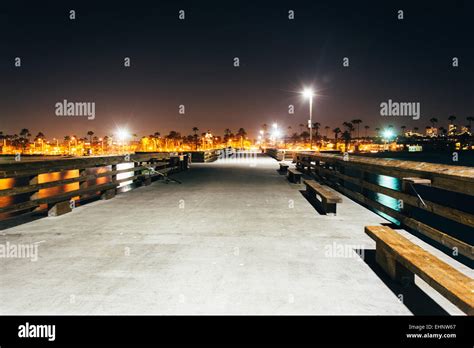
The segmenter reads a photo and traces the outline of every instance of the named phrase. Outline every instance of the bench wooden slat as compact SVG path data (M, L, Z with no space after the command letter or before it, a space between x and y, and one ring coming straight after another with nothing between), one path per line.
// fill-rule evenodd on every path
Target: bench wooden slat
M324 197L328 203L342 203L342 199L339 194L331 190L327 187L321 185L315 181L313 180L304 180L304 184L308 187L309 187L321 196L325 196Z
M466 313L470 315L474 315L474 280L454 268L438 258L407 239L389 227L383 226L365 226L365 232L378 243L382 243L387 252L398 262L410 271L416 274L441 294Z

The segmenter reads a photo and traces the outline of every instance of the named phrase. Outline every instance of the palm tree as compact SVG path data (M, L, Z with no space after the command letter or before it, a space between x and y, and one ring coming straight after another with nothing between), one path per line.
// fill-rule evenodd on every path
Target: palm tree
M419 128L418 127L414 127L414 131L417 132L418 132Z
M173 147L177 147L177 143L179 146L179 140L181 137L180 133L173 130L172 129L166 137L166 138L172 142L173 146Z
M19 140L20 144L22 147L23 151L25 150L30 141L29 139L31 136L31 135L28 129L24 128L22 128L19 134L20 136Z
M335 143L337 149L338 135L340 132L341 134L341 129L338 127L337 127L333 129L333 131L335 135Z
M225 128L224 135L224 141L226 142L226 146L227 144L232 137L232 133L230 129L228 127L226 130Z
M347 153L349 145L349 144L351 140L351 134L350 130L346 130L342 133L342 137L344 140L345 148L344 148Z
M68 145L68 151L70 154L71 141L71 137L68 135L67 134L64 138L64 140Z
M291 137L292 142L293 140L293 145L296 145L296 143L300 138L300 137L295 131Z
M94 134L94 132L92 131L88 131L87 134L89 137L89 141L92 146L92 137Z
M473 120L474 122L474 117L470 116L465 119L469 122L468 127L470 129L471 129L472 123Z
M312 128L315 130L314 135L315 140L317 141L319 134L319 129L321 125L319 122L316 122L312 124Z
M454 124L455 119L456 121L456 116L454 115L450 115L448 118L448 120L452 123L450 124Z
M305 125L302 123L299 124L300 129L300 133L302 133L304 129Z
M239 128L238 133L237 131L237 136L240 137L241 148L243 148L243 140L246 136L247 134L244 128Z
M369 128L370 130L370 126L366 125L364 126L365 130L365 136L367 139L367 132Z
M432 118L429 120L431 124L432 122L432 127L435 128L436 124L438 121L438 119L433 117L434 118Z
M21 130L19 134L21 136L28 137L32 136L31 135L28 129L25 128L21 129Z
M357 138L359 138L359 131L360 125L363 121L359 119L355 119L351 121L351 123L357 125Z
M350 122L343 122L343 126L347 128L346 129L349 133L351 136L353 131L354 131L354 127L352 123Z
M407 127L404 125L403 125L400 127L402 131L403 136L405 133L405 131Z
M306 143L308 139L310 134L308 133L310 132L304 131L299 135L303 138L304 143Z
M153 142L155 151L157 150L157 142L160 147L161 147L161 142L160 138L161 134L159 131L155 131L154 134L149 135L149 137L151 140Z
M43 153L44 149L44 142L45 136L41 131L39 132L38 132L34 139L34 142L39 142L41 145L41 150Z
M193 133L194 133L193 137L194 141L195 149L196 151L198 147L198 137L197 133L199 130L199 128L195 126L195 127L192 128Z
M328 138L328 133L330 129L330 127L329 126L325 126L326 134L326 138Z

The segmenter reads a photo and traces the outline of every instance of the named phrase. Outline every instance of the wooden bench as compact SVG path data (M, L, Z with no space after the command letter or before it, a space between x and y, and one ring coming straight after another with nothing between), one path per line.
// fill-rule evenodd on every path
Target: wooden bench
M289 165L285 163L279 163L280 168L279 169L280 172L283 173L287 173L287 171L289 167Z
M301 181L301 179L302 173L297 170L293 168L287 170L287 177L290 182L295 183L300 183Z
M389 227L383 226L366 226L365 231L370 237L376 241L376 261L388 274L393 279L404 284L414 284L414 274L417 275L464 312L469 315L474 315L474 280L460 272L438 258L410 241Z
M342 203L342 199L341 196L326 186L323 186L313 180L304 180L304 184L306 185L306 191L311 198L316 198L316 195L319 195L321 198L321 203L323 210L325 214L331 214L336 215L336 209L337 203Z

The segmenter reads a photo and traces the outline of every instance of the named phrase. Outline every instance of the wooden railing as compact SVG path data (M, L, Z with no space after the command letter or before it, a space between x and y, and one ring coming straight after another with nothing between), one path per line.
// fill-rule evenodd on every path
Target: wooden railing
M0 207L0 214L1 218L10 217L12 213L21 214L47 209L51 215L61 215L57 212L68 210L67 206L73 198L76 203L99 196L105 200L114 197L117 189L122 183L129 182L140 185L147 185L155 178L172 171L183 170L187 168L187 156L171 156L165 153L157 153L155 154L135 154L119 156L93 157L87 157L31 161L15 161L0 164L0 181L13 181L13 185L2 185L0 191L0 198L13 198L10 203L4 204ZM128 164L130 168L118 169L119 164ZM119 175L130 173L133 175L118 179ZM62 178L64 173L71 173L70 177ZM95 172L91 173L92 169L100 169ZM55 180L47 180L52 178L59 177Z
M347 156L309 153L298 153L296 157L297 168L332 186L347 196L391 217L398 221L403 225L424 235L470 259L474 260L474 249L472 245L454 237L428 221L419 221L413 217L412 209L416 208L466 226L469 233L474 233L474 215L461 207L454 207L442 203L428 200L420 195L416 188L429 186L430 190L438 190L440 195L450 192L454 192L468 197L468 201L474 202L474 168L419 162L383 159L377 159L351 155ZM369 179L374 175L383 175L398 179L401 184L401 189L386 187ZM369 192L382 194L390 197L397 201L397 208L390 207L371 198Z
M217 160L218 159L219 151L217 150L206 150L204 151L191 151L185 152L190 154L191 156L191 161L197 163L202 163L213 162Z
M295 159L297 154L302 153L309 152L306 150L299 150L285 149L269 148L265 148L265 153L269 156L279 161L290 160L291 160ZM340 151L329 150L323 152L328 153L335 153ZM316 153L316 151L312 152L309 153Z

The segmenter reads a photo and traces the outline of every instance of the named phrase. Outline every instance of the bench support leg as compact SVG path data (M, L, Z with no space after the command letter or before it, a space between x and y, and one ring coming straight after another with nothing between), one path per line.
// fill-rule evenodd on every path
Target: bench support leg
M64 202L59 202L53 205L48 211L48 216L59 216L68 213L72 211L69 201L62 201Z
M151 185L152 181L151 182L151 177L148 176L148 177L143 178L141 182L142 187L143 186L146 186Z
M115 197L116 194L115 189L105 190L101 195L101 199L103 200L107 200L112 198Z
M301 175L295 175L290 173L292 172L287 172L289 173L288 176L288 180L293 183L297 184L301 183Z
M329 215L336 215L336 208L337 204L335 203L327 203L323 201L322 204L324 212Z
M381 243L377 241L376 246L376 261L393 280L404 285L404 286L408 286L414 283L414 274L402 265L396 261L393 257Z

